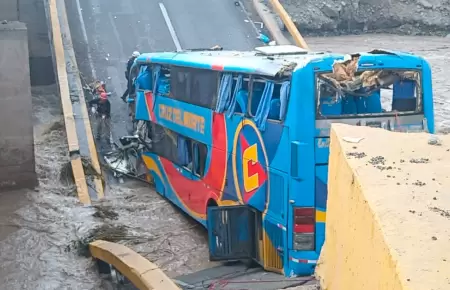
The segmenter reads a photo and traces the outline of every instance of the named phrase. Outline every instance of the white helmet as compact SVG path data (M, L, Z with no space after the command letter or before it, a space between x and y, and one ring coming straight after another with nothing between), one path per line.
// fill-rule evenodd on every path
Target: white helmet
M140 56L140 52L136 51L135 50L132 54L133 57L139 57Z

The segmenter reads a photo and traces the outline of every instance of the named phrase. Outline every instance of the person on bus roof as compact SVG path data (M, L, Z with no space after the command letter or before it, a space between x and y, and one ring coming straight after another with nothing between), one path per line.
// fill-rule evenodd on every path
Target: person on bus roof
M138 51L134 51L128 61L125 73L125 77L127 81L127 88L121 98L124 102L126 102L126 98L131 88L129 87L132 85L130 81L130 71L133 64L136 58L140 56L140 54Z

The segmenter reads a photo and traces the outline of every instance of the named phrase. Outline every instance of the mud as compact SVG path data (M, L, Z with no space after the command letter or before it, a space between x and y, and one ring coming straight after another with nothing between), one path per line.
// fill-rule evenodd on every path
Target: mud
M16 192L0 196L0 259L2 263L0 270L0 289L104 289L90 259L78 255L77 251L66 249L69 245L90 235L92 230L106 224L126 228L126 238L118 237L120 241L159 265L171 276L190 273L213 265L209 262L205 231L145 185L127 180L124 184L115 184L110 187L108 199L91 207L82 207L73 195L73 187L61 183L60 172L68 160L64 131L61 125L61 111L58 98L54 93L55 87L42 87L33 90L36 154L36 161L40 184L38 191ZM447 69L450 65L450 48L447 40L440 38L423 38L376 35L372 36L361 36L326 38L309 38L308 41L315 50L352 51L365 50L375 47L385 47L394 49L409 50L426 57L432 65L434 76L436 123L441 132L448 132L450 125L450 86L447 80Z

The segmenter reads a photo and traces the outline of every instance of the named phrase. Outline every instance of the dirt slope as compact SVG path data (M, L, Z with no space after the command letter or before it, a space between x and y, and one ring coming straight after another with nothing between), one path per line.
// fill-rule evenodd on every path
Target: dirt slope
M385 32L401 34L422 35L439 35L443 36L450 35L450 0L324 0L320 1L314 0L280 0L303 33L308 34L344 34L365 32L369 31L376 32Z

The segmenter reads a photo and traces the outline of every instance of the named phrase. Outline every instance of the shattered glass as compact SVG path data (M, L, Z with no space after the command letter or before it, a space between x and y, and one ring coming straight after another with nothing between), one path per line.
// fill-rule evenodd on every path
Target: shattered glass
M413 70L389 69L367 69L359 70L358 65L359 55L352 55L346 59L333 62L332 73L323 73L318 75L316 84L318 117L327 118L331 116L358 115L367 115L400 114L408 112L419 112L421 109L421 89L420 72Z

